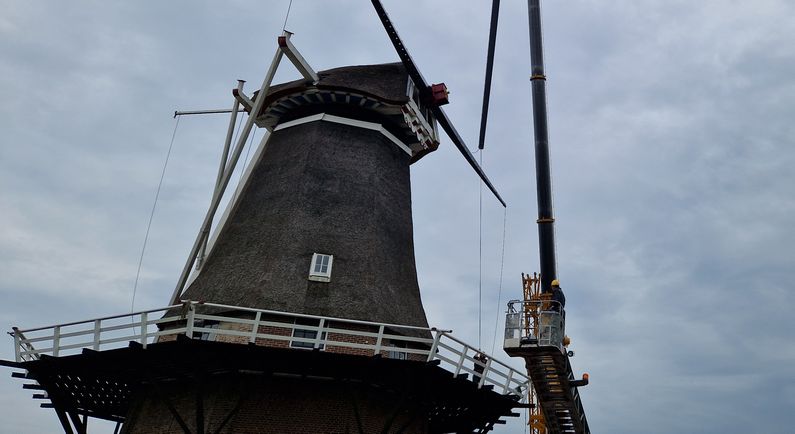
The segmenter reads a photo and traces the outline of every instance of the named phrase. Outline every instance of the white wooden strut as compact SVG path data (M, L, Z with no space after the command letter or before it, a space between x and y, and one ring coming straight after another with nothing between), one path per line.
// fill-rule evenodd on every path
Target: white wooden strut
M256 118L261 111L268 92L283 55L286 55L305 79L315 84L319 81L319 77L290 41L291 33L286 31L277 39L279 47L267 72L255 101L245 96L242 91L242 81L233 93L236 100L232 110L232 114L219 172L209 209L204 220L170 300L172 304L179 302L180 297L186 286L191 269L195 262L197 269L201 268L207 246L207 242L214 217L238 161L255 123ZM240 105L250 112L231 157L227 161L228 147L231 143L231 133L234 126L234 120Z
M221 158L214 191L213 195L217 194L221 186L223 180L223 176L226 166L231 143L233 139L233 135L240 103L239 103L236 98L232 109L227 133ZM202 267L207 246L208 236L205 235L201 245L201 247L196 260L196 269L198 270ZM237 88L238 92L242 92L245 81L239 79Z
M319 80L319 76L298 51L290 40L291 33L285 32L286 33L278 38L279 47L291 61L306 80L310 81L314 84L317 84Z
M245 123L229 162L225 168L221 184L215 189L209 209L206 214L199 233L194 243L170 300L172 305L177 303L186 283L189 274L205 238L209 233L212 222L225 190L247 141L253 127L256 115L262 108L276 71L283 55L283 51L278 48L259 91L259 95Z

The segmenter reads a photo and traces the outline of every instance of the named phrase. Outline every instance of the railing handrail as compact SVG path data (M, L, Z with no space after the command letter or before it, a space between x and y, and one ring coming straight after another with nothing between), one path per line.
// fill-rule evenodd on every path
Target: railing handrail
M296 313L281 311L276 311L263 309L234 306L214 303L190 301L191 304L205 306L229 309L238 311L257 312L276 315L312 319L323 319L344 322L354 324L380 326L396 328L408 329L426 331L434 331L438 328L432 327L428 327L404 325L388 323L381 323L363 320L348 319L335 317ZM452 332L452 330L441 330L439 331Z
M557 305L559 310L563 308L562 302L561 304L560 301L551 299L547 300L511 300L507 303L508 307L507 313L522 313L519 311L515 310L514 305L517 304L533 304L542 305L544 304ZM555 309L547 309L543 311L555 311Z
M56 327L66 327L86 323L90 323L98 320L102 321L121 318L132 317L145 313L151 313L161 311L166 311L175 308L183 307L183 304L176 304L178 305L173 305L163 308L158 308L140 311L129 313L110 316L94 318L88 320L72 322L47 326L25 329L11 328L16 331L21 332L32 332L55 328Z
M335 317L314 315L245 307L197 301L183 300L183 303L160 308L157 308L116 315L94 318L86 320L24 329L14 328L18 332L33 332L60 327L66 327L100 321L131 317L145 313L152 313L162 311L166 311L177 308L183 308L187 304L195 306L203 306L258 313L271 314L279 316L285 316L312 319L324 319L355 324L381 326L396 328L426 331L434 331L438 328L385 323L381 323L363 320L348 319ZM452 332L452 330L440 330L447 332Z
M316 348L323 346L359 349L377 355L384 351L394 351L421 356L429 361L439 360L458 373L465 372L480 376L478 387L491 383L503 389L503 393L523 396L531 378L484 352L451 335L452 330L340 318L301 314L194 301L184 301L183 303L155 309L29 329L12 328L17 361L36 360L43 354L58 355L63 352L86 348L97 350L101 347L126 341L139 341L144 346L163 336L187 335L195 340L203 334L211 334L213 340L220 336L247 337L249 342L264 339L311 344ZM305 325L292 322L279 322L279 318L268 321L262 315L319 320L317 325ZM432 339L384 332L388 330L417 330L431 333ZM273 332L260 332L260 326L283 327L290 334L282 335ZM236 324L236 328L211 328L201 321ZM341 327L346 324L371 326L378 330L349 330ZM348 342L341 336L361 335L370 339L364 342ZM168 311L173 309L184 309L174 315L164 318L149 314ZM298 329L316 332L316 337L293 336ZM201 314L202 308L223 309L227 312ZM255 313L253 319L234 316L241 311ZM394 347L383 342L387 339L392 342L402 342L405 347ZM128 323L102 323L123 318L131 318ZM62 333L62 328L78 325L89 326L84 329L69 329ZM175 323L176 328L161 328L164 322ZM486 362L476 359L477 353L488 357ZM43 348L35 349L32 342L40 342ZM38 332L29 338L23 333Z
M447 337L452 340L466 347L483 354L487 354L480 350L471 346L460 340L452 336L446 332L441 332L442 335ZM512 370L515 369L495 358L489 356L489 359L495 361L499 364Z

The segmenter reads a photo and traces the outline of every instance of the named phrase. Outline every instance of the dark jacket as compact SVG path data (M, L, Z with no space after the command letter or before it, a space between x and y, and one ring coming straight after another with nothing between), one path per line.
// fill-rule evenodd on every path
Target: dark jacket
M552 309L557 311L559 308L561 309L565 308L565 297L561 288L559 287L552 287L552 300L553 300L559 303L559 307L556 303L552 307Z

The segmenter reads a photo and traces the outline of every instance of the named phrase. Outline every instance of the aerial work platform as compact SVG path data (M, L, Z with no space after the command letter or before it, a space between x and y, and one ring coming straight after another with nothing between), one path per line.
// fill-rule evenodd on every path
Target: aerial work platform
M569 359L573 353L568 352L564 346L565 314L559 306L555 306L555 302L546 300L509 301L506 323L504 350L512 357L524 357L528 374L531 379L536 398L541 411L538 417L540 425L545 426L548 434L565 433L590 434L588 425L577 387L588 384L587 374L580 380L575 379Z

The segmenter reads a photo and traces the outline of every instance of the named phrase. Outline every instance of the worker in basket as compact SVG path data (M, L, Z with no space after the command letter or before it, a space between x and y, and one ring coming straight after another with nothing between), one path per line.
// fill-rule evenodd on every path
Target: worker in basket
M551 310L557 311L565 316L565 297L560 285L559 279L556 279L551 282L552 290L552 300L557 303L552 303Z
M551 302L547 308L545 308L546 313L542 312L539 318L539 329L537 333L540 345L553 345L558 347L562 346L563 333L565 313L565 298L558 279L554 279L551 283L552 290L551 293ZM552 314L553 311L557 315Z

